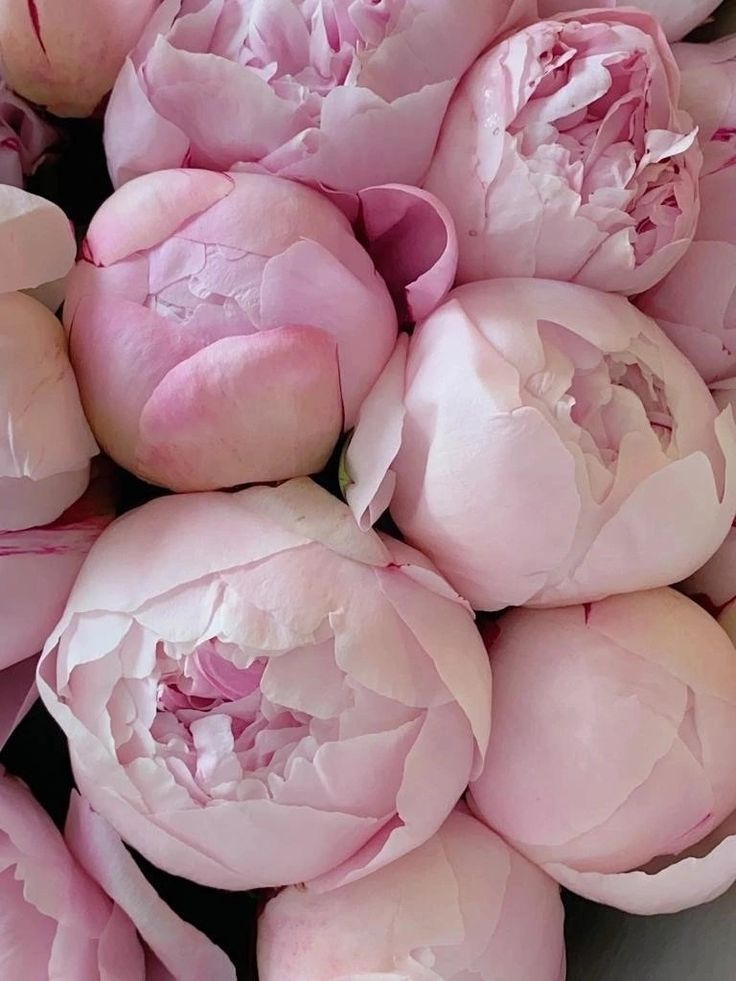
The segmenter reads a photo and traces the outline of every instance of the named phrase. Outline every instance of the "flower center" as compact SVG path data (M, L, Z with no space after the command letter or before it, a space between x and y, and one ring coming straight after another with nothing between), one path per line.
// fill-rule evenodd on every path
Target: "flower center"
M266 658L256 657L249 661L240 651L214 639L201 644L190 654L175 658L159 644L159 677L156 702L157 711L149 732L158 745L157 755L165 761L175 780L201 803L213 798L232 798L243 794L264 797L266 771L278 773L283 770L295 745L309 733L311 718L270 702L261 692L260 685L268 663ZM243 790L245 777L251 777L250 787ZM248 662L242 668L236 660Z
M692 141L688 135L666 129L666 121L655 120L647 92L652 68L645 48L631 50L623 37L619 51L615 46L615 33L605 25L572 23L551 28L547 48L539 58L543 72L529 84L533 88L526 103L508 129L535 182L539 180L541 192L558 196L562 193L577 195L581 212L608 234L628 229L637 264L644 261L659 247L662 235L667 237L682 212L672 185L682 179L681 157Z
M596 347L556 323L542 322L538 326L546 356L546 369L530 378L526 386L534 404L551 417L564 438L579 446L590 464L595 460L596 497L603 496L611 488L625 440L633 433L642 434L650 448L651 464L654 468L675 451L673 442L675 426L663 381L646 361L646 341L639 338L628 353L603 355Z
M294 0L290 3L273 4L272 0L256 0L251 9L246 39L238 60L259 73L282 97L307 106L312 96L323 97L334 88L354 81L364 55L382 42L404 6L405 0ZM314 111L318 111L318 102L313 104Z

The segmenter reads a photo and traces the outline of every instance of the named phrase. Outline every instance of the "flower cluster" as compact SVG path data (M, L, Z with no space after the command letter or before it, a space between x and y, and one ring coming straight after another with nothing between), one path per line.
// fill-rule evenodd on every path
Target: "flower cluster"
M736 36L708 43L684 35L711 14L713 0L654 0L582 10L562 0L0 0L0 835L5 861L0 876L0 961L8 978L95 981L564 981L567 960L561 887L634 914L670 913L713 900L736 881ZM44 774L43 725L63 762Z

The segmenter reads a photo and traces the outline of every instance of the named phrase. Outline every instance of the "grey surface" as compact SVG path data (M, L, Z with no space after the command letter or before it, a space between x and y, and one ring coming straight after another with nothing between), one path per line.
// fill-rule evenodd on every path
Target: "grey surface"
M573 897L567 897L568 981L736 981L736 887L718 900L695 909L668 916L636 917L605 907L598 907Z

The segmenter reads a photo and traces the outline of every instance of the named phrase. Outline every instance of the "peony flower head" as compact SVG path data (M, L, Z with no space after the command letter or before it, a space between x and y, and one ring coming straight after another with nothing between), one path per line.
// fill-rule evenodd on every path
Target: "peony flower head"
M89 116L110 89L122 64L160 0L63 0L0 0L0 58L6 80L13 89L31 102L42 105L59 116Z
M564 609L511 611L486 633L494 675L493 730L482 775L471 786L472 808L512 845L566 885L579 873L614 875L682 854L716 829L736 808L736 774L733 767L733 748L736 737L736 659L731 641L715 621L692 601L672 590L661 589Z
M678 41L705 20L718 6L719 0L638 0L636 7L652 15L659 21L669 41ZM579 0L539 0L539 13L542 18L552 17L560 12L577 11L581 5ZM633 4L621 3L617 0L599 0L596 6L613 9L623 6L633 6Z
M693 243L669 275L636 301L642 310L654 318L673 341L689 358L709 384L736 376L736 38L728 38L712 44L677 44L674 50L682 71L682 101L697 123L704 154L704 163L700 181L701 212Z
M162 497L112 523L93 547L39 665L38 691L67 736L78 787L126 841L166 871L220 888L241 889L317 880L322 885L339 885L381 867L431 838L451 811L478 765L490 731L490 677L486 653L469 609L420 554L395 541L358 530L346 506L308 480L302 478L271 489Z
M428 842L371 876L323 894L289 887L268 903L258 922L258 962L260 981L344 981L348 978L405 978L414 981L532 981L563 981L565 975L564 912L556 884L460 807Z
M698 176L702 159L691 118L679 108L678 69L659 26L649 15L633 10L590 10L535 24L505 39L479 60L461 82L448 111L425 186L445 202L456 222L459 239L459 279L461 283L501 276L529 276L570 281L607 291L636 294L652 286L670 271L692 241L698 214Z
M389 357L397 335L397 317L388 289L342 213L317 192L279 178L250 174L229 175L180 170L149 175L123 187L100 208L89 229L83 257L71 277L64 310L72 358L88 418L103 447L119 463L145 479L178 490L198 490L283 479L320 470L327 461L344 425L352 426L360 404Z
M125 65L114 88L106 118L106 147L112 179L117 186L136 176L160 169L189 166L225 171L240 163L255 164L274 174L349 193L387 182L418 183L426 170L449 99L460 77L495 36L536 12L530 0L340 0L165 0Z
M427 554L458 591L477 609L495 610L510 605L554 606L599 599L610 594L667 585L691 574L713 554L728 533L736 507L736 431L730 407L720 413L701 378L653 322L623 298L553 281L503 279L461 286L398 349L364 405L346 456L348 502L363 526L371 524L390 502L392 517L407 538Z

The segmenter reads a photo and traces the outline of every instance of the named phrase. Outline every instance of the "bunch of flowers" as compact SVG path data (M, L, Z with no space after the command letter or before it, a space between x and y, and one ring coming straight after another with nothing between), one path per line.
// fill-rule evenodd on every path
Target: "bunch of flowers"
M0 843L0 962L4 978L89 981L565 981L562 888L636 914L673 912L713 900L736 881L736 35L707 43L685 34L712 14L713 1L653 0L581 10L565 0L77 0L0 0ZM93 181L69 186L69 159L82 160Z

